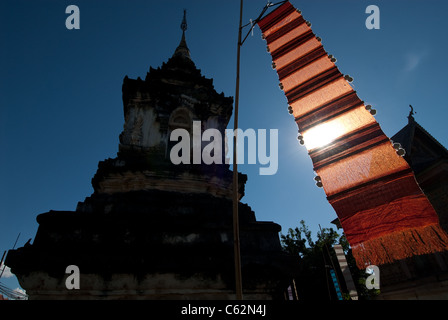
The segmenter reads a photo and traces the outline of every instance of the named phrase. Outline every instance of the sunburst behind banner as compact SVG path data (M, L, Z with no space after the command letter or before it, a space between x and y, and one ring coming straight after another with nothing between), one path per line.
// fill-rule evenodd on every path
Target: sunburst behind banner
M400 156L373 116L377 111L359 99L351 84L352 78L341 73L336 66L334 56L329 56L303 16L289 2L285 2L258 22L280 80L280 88L285 92L290 110L299 128L299 140L304 143L312 160L315 171L330 203L337 214L358 265L362 269L371 264L379 265L418 255L448 250L448 237L439 224L438 216L418 185L412 171L406 161Z

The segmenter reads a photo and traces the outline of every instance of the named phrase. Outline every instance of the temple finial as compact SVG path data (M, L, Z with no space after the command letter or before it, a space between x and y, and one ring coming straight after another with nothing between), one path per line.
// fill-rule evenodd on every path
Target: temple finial
M409 106L411 109L410 114L409 112L408 118L409 122L413 121L415 120L413 116L413 115L417 113L415 112L414 111L414 110L412 106L413 105L409 105Z
M184 9L184 13L183 18L181 25L181 29L184 33L187 29L186 13L186 9Z
M182 22L180 26L182 31L182 37L179 46L177 47L173 56L180 56L191 60L190 53L188 47L186 43L185 34L186 29L187 31L186 11L184 8L184 13Z

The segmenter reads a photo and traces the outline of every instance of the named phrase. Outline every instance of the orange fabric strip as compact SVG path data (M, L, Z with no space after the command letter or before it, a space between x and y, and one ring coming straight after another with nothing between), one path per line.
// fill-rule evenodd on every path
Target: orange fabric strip
M419 254L448 250L448 237L439 226L437 215L429 201L419 187L407 162L397 154L391 143L351 86L328 56L323 47L301 15L289 2L286 2L262 19L258 24L263 34L289 104L314 165L314 169L321 178L327 199L336 211L359 266L363 267L367 263L381 264Z

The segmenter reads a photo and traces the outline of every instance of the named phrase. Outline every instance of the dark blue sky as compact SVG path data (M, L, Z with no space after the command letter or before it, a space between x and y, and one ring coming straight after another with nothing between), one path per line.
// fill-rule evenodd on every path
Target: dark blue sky
M124 123L121 92L123 77L144 78L150 66L158 67L172 55L180 40L183 9L187 9L188 28L186 36L193 60L206 78L213 78L216 90L230 96L235 94L236 46L239 11L239 0L178 0L156 1L141 0L85 1L32 1L2 0L0 4L0 219L0 254L11 247L20 231L19 247L35 235L37 228L36 215L51 210L75 210L78 201L82 201L93 192L90 182L100 160L117 156L118 138ZM412 104L417 112L415 119L444 145L448 146L446 86L448 41L447 1L400 0L378 1L349 0L327 1L321 0L299 1L291 0L292 4L302 10L304 17L312 22L313 31L323 39L324 48L338 59L337 65L342 72L354 77L354 86L360 98L378 110L376 118L389 138L407 123L408 105ZM246 195L242 201L249 204L255 212L258 220L278 222L285 232L304 218L315 236L319 225L329 227L336 214L326 200L324 191L315 186L312 164L305 148L297 143L297 126L287 111L286 97L278 88L278 77L271 67L271 58L257 26L242 48L241 64L240 129L279 129L279 167L276 176L259 176L259 165L240 165L239 170L247 174ZM368 30L365 26L366 6L376 4L380 10L380 30ZM80 30L67 30L65 8L72 3L80 8ZM243 23L258 16L267 0L245 0ZM14 278L2 279L3 283L15 288ZM228 127L233 127L233 117Z

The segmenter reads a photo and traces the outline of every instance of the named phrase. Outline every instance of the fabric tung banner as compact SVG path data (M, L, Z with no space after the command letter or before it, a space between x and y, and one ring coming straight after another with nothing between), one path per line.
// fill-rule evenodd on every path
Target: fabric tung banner
M339 71L335 64L311 29L309 24L289 2L285 2L258 22L272 59L280 81L280 87L286 95L290 111L294 116L305 145L312 160L314 169L321 180L329 202L336 211L359 268L363 269L369 265L379 265L418 255L448 250L448 237L439 224L438 216L418 185L414 175L406 161L398 155L390 140L384 133L366 105L359 98L346 77Z

